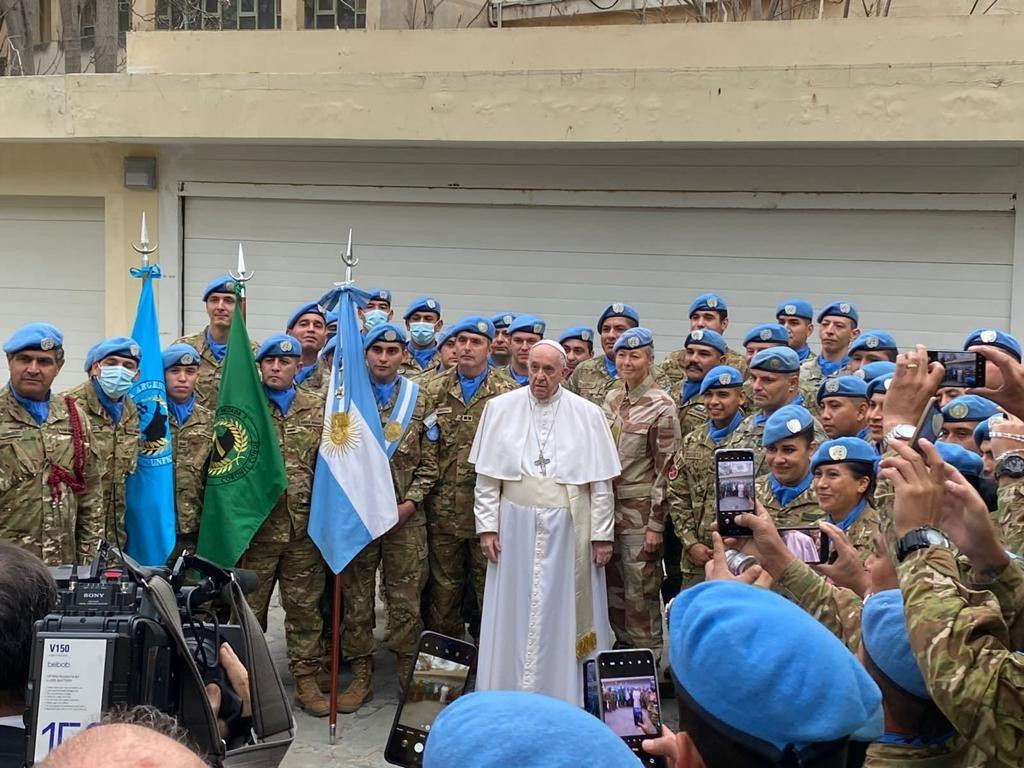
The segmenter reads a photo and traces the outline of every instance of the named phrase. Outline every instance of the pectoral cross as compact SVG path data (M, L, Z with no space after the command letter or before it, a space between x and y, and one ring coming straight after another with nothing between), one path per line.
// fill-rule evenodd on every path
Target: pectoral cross
M539 467L540 471L543 476L546 476L546 466L551 463L551 459L545 457L542 450L539 452L538 459L533 462L534 465Z

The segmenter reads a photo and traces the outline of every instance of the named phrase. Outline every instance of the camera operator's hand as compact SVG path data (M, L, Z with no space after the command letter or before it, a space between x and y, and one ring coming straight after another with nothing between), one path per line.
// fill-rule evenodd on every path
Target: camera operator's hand
M815 566L815 570L830 580L838 587L849 589L862 598L867 594L870 588L870 577L862 562L858 552L844 531L833 525L822 521L818 523L824 534L828 536L832 548L837 555L833 563Z
M975 572L975 578L983 582L994 581L1009 561L986 504L976 490L954 466L946 465L945 495L943 501L939 527L970 561Z
M682 733L676 734L663 724L660 737L644 739L641 745L644 752L652 756L665 757L669 768L681 768L687 765L698 765L703 763L687 762L683 761L683 755L687 753L687 748L693 744L684 738Z
M252 717L251 697L248 672L229 644L223 642L219 651L219 661L231 686L242 701L242 717ZM218 717L222 701L221 687L213 682L204 686L214 715L217 719L221 737L227 739L230 731L228 723Z
M897 425L906 424L913 425L917 423L929 399L935 392L944 375L944 367L937 362L929 363L927 348L919 344L914 349L899 355L896 362L896 371L883 403L883 428L886 435Z
M882 460L879 476L891 482L894 489L893 522L896 536L901 537L918 527L939 527L942 509L946 475L945 463L931 442L923 439L919 442L921 454L902 441L896 441L888 447L897 453Z
M969 389L969 393L978 395L994 401L1008 412L1024 419L1024 367L1006 353L992 346L981 345L971 347L969 351L974 352L983 357L998 368L1002 376L1003 381L1001 386L997 388L988 387Z
M732 573L726 561L724 542L718 531L712 533L713 549L713 557L705 566L705 580L728 580L737 581L747 584L753 584L761 575L763 571L760 565L753 565L738 576Z
M756 514L745 513L737 515L735 520L737 524L751 529L753 536L753 540L760 564L776 580L795 557L786 545L778 531L770 515L760 502L756 500L755 505Z

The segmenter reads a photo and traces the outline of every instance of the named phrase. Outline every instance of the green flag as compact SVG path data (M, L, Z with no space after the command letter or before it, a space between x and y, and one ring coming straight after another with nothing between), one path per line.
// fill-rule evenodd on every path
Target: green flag
M210 458L197 548L198 554L224 567L233 567L248 547L252 538L279 500L287 485L285 467L267 402L252 351L239 300L236 305L229 335L215 418L213 444Z

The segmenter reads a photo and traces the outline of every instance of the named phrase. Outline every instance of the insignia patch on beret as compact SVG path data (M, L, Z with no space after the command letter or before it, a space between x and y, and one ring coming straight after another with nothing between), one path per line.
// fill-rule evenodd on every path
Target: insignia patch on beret
M698 342L702 340L704 334L702 329L697 329L692 331L690 335L692 341L696 341Z
M543 327L541 324L537 323L533 325L533 332L536 334L541 335L543 332Z
M828 455L834 461L844 461L847 457L847 450L845 446L841 445L834 445L829 448Z
M429 299L426 303L427 307L432 310L436 308L436 303L433 299Z
M292 342L288 340L282 340L279 345L281 351L287 353L292 350Z
M191 353L184 353L181 357L179 362L183 365L188 366L194 363L193 357Z
M772 330L765 328L760 331L759 336L761 340L766 341L770 340L772 336Z
M632 336L627 341L627 346L631 348L638 348L640 341L638 337Z
M706 300L706 304L709 308L713 309L717 308L718 304L718 299L715 297L710 297Z
M224 290L228 292L232 292L234 288L234 282L230 281L223 283L223 286Z
M477 330L481 332L482 333L486 333L487 329L487 325L485 322L481 321L477 323Z
M950 408L950 414L953 418L962 419L968 415L969 409L967 405L963 403L955 403Z
M613 303L612 308L613 312L619 313L624 310L624 305L621 303Z
M781 361L777 358L774 357L769 359L768 366L773 369L779 369L781 366Z
M870 349L874 349L878 347L879 343L879 338L872 336L867 338L865 342L865 346Z
M828 393L835 393L839 391L840 387L840 383L835 379L828 379L825 383L825 391Z
M44 337L40 342L40 349L43 351L48 351L53 349L55 345L55 340L51 337Z
M392 342L397 340L397 333L393 330L387 330L384 334L385 341Z
M795 419L787 420L786 427L791 434L798 434L801 430L801 424L799 420L794 418Z
M502 321L506 326L510 325L513 319L512 316L507 314L502 317Z
M852 375L862 380L866 379L865 378L865 375L863 370L861 369L856 370Z
M129 348L130 355L133 357L138 357L140 350L138 344L131 344Z
M996 331L988 329L981 332L980 336L980 340L984 343L992 343L996 341L997 335Z
M378 292L378 298L384 300L388 299L387 298L387 294L385 290L382 290Z
M784 314L792 316L796 314L797 310L796 306L792 304L786 304L783 309Z
M936 413L932 418L932 429L935 434L940 434L942 430L943 426L943 418L941 413Z
M839 309L842 313L846 314L850 313L851 309L851 304L844 302L839 304Z
M884 388L887 392L890 389L893 379L889 378L884 380Z
M581 339L584 341L590 341L591 339L591 332L589 331L583 331L581 334Z
M727 385L731 383L731 374L727 373L719 374L718 381L720 385Z

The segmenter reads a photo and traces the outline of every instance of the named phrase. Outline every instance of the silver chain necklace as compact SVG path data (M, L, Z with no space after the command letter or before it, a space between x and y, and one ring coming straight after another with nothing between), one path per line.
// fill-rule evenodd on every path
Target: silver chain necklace
M546 466L551 463L551 459L545 456L544 450L553 433L561 398L559 398L554 407L550 427L547 431L542 440L535 420L536 400L531 396L531 419L534 425L535 437L538 447L538 458L532 463L540 469L542 476L547 476Z

